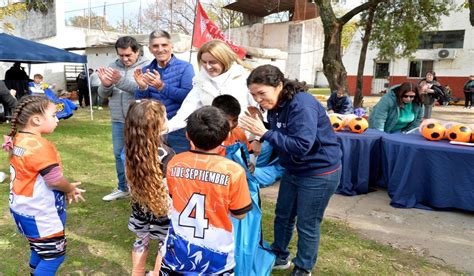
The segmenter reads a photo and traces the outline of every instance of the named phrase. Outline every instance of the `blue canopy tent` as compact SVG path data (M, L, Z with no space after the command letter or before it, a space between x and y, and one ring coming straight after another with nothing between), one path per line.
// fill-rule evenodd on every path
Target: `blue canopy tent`
M84 64L86 73L88 72L87 63L87 57L82 55L71 53L62 49L57 48L25 39L3 33L0 33L0 61L9 62L17 62L33 64L52 63L58 62L69 63L79 63ZM90 85L90 80L89 83L89 99L92 101ZM92 104L90 104L91 120L92 118Z

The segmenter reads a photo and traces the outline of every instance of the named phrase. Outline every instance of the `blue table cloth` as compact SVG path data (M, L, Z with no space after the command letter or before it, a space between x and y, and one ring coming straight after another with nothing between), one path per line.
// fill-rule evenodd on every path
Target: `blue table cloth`
M380 171L381 167L381 139L386 133L373 129L367 129L364 133L358 134L344 131L340 132L336 132L337 139L340 144L342 152L342 171L340 184L336 192L345 195L352 195L365 194L369 192L369 186L384 186L382 175Z
M439 208L456 208L470 211L474 211L474 148L470 147L449 144L447 140L437 141L428 141L418 134L395 134L385 135L382 139L383 155L382 168L392 206L402 208L420 208L424 209Z

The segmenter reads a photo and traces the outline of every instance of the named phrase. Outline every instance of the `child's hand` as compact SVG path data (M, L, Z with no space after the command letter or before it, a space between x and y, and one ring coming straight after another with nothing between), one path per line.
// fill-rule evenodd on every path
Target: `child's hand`
M251 163L249 165L249 169L250 173L252 173L253 174L255 170L255 164Z
M77 203L81 200L84 202L85 202L85 200L82 196L81 194L87 191L82 189L77 188L77 186L81 184L81 182L74 182L70 184L74 186L74 189L69 193L66 196L69 204L71 204L73 200Z
M250 144L252 148L254 155L257 156L259 155L261 151L262 143L258 142L260 141L255 140L250 143Z

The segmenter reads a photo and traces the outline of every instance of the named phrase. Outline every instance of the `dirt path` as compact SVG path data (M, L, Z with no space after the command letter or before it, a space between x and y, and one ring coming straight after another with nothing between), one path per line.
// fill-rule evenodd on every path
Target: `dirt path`
M385 189L367 194L349 197L335 194L331 199L328 207L325 216L346 222L350 227L354 229L363 237L390 245L395 248L407 250L441 263L451 265L460 270L474 275L474 213L428 211L417 209L404 209L394 208L389 205L390 199ZM279 183L261 190L262 197L276 201Z

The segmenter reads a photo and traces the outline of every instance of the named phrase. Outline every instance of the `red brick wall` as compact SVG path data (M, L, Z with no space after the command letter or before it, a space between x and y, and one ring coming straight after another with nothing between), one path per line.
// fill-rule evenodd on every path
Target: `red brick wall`
M468 77L457 77L441 76L437 76L437 80L444 86L449 85L452 91L453 97L464 99L463 87L465 83L468 79ZM408 81L414 83L418 83L420 79L408 78L405 76L392 76L389 78L390 82L390 86ZM371 95L372 83L372 76L363 76L363 95L366 96ZM356 85L356 76L348 76L347 79L350 95L354 96Z

